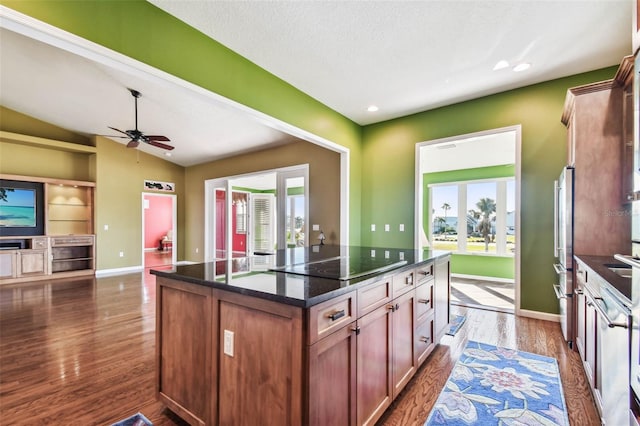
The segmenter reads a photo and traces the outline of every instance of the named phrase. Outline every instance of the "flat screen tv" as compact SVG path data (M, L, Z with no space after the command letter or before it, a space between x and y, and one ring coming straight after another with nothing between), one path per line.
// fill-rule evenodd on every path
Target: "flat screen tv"
M44 235L44 207L43 184L36 182L30 182L6 180L0 180L0 236L21 236Z

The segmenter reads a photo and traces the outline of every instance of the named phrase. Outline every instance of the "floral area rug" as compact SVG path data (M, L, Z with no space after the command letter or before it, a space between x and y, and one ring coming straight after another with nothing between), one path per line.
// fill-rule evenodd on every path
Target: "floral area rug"
M568 426L569 422L556 359L530 353L469 341L448 380L425 424L429 426L438 425L541 425L546 426L559 425Z

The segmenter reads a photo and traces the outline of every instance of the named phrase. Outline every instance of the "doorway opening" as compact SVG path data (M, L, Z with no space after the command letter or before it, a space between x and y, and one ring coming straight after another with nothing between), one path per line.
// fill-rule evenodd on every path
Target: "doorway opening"
M510 312L517 311L519 307L520 187L520 126L503 128L420 143L416 147L417 194L416 207L416 247L451 251L451 303Z
M308 206L308 164L205 181L205 260L210 261L232 257L242 257L257 254L270 254L279 248L308 246L307 218Z
M177 217L176 194L169 194L142 193L142 228L143 232L142 239L142 259L144 268L163 266L175 264L177 260Z

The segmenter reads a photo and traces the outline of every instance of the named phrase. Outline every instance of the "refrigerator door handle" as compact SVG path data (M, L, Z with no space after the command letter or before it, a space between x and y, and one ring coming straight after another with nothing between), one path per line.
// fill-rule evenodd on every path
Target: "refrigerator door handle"
M558 300L565 299L567 299L568 296L563 294L562 293L559 285L553 285L553 288L555 293Z
M567 273L567 271L565 267L561 264L557 263L559 264L553 264L555 271L558 275L565 274Z
M559 195L559 185L558 180L554 180L554 225L553 229L554 233L554 257L558 258L559 254L559 249L558 245L559 243L559 219L558 215L559 211L559 205L558 207L559 201L558 199Z

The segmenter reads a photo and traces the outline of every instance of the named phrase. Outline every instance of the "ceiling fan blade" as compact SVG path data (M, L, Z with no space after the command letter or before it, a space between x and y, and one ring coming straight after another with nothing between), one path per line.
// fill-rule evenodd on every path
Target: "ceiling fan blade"
M112 129L113 130L121 133L125 135L127 136L125 137L130 137L127 132L121 130L113 127L108 126L108 128ZM120 137L122 136L118 136L116 137Z
M134 148L138 147L140 142L137 140L132 140L127 144L127 148Z
M153 141L149 141L148 144L153 146L167 150L173 150L174 148L173 146L167 145L159 142Z
M171 140L165 136L157 135L147 135L146 138L150 141L165 141L167 142Z

